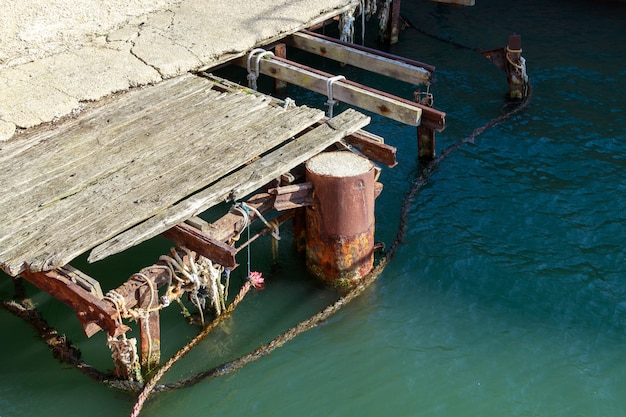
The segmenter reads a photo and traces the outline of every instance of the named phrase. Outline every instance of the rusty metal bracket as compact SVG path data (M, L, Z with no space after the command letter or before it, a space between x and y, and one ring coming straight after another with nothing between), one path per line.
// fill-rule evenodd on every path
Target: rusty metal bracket
M280 211L309 206L313 204L313 200L312 196L313 190L313 185L309 182L280 187L273 188L267 191L271 194L275 196L274 208L279 211Z

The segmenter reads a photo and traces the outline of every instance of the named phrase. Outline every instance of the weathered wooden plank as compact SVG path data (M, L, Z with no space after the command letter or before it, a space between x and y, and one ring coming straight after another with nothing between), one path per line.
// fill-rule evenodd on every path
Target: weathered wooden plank
M303 162L348 135L369 124L370 118L349 108L339 115L269 154L255 161L204 190L173 206L164 210L153 217L93 249L89 257L91 263L129 248L157 235L190 217L198 214L223 201L239 199Z
M396 154L397 148L371 138L359 132L355 132L355 133L345 138L346 142L355 148L361 153L370 159L386 165L391 168L397 165Z
M180 114L182 109L192 113L184 117L186 133L207 124L207 120L211 120L211 129L217 130L226 123L232 124L235 117L241 117L239 109L245 109L249 112L268 105L269 101L248 95L222 94L205 90L211 84L197 77L193 83L186 83L187 88L183 94L189 101L183 106L178 99L160 105L157 97L148 97L156 101L148 101L157 111L150 115L144 114L141 109L135 119L129 120L124 112L133 112L133 108L126 103L120 109L120 122L108 109L100 120L107 120L102 127L90 123L84 123L80 120L65 127L49 142L58 143L60 150L48 149L45 145L35 155L30 152L15 160L14 166L27 165L40 161L39 167L8 173L11 178L4 177L6 194L0 198L0 206L6 215L0 221L0 228L7 232L12 232L7 224L17 225L16 219L23 216L27 222L33 212L84 190L101 179L114 174L126 165L134 163L136 159L145 158L146 153L160 152L165 146L175 151L180 145L175 140L186 134L180 130L179 123L172 123L168 116ZM77 142L87 144L70 150L66 144ZM146 105L138 94L133 101L141 101L140 107ZM190 111L189 106L201 107L203 111ZM177 93L166 86L167 95ZM117 123L121 124L123 132L117 127ZM195 98L189 96L193 93Z
M285 40L287 44L296 48L340 62L413 84L427 84L431 82L432 72L424 68L427 64L415 63L410 64L404 59L372 49L345 42L312 32L302 31L293 34Z
M412 126L419 126L423 107L416 103L382 94L378 91L353 82L348 82L344 80L335 81L332 87L334 99L375 113ZM259 69L262 74L271 76L325 95L328 93L328 80L333 76L282 58L273 57L269 59L261 59ZM234 62L239 66L247 66L247 59L242 58Z
M63 197L37 207L26 215L3 217L1 222L3 234L0 238L0 263L6 271L13 275L27 267L33 270L49 269L65 264L78 255L206 186L257 155L267 151L323 118L323 111L304 107L285 109L273 105L272 100L242 93L232 94L221 94L211 101L202 96L167 107L165 114L157 104L146 125L140 120L124 125L134 133L127 133L119 152L95 154L90 163L101 167L95 168L82 188ZM124 163L112 170L106 168L110 164L116 164L115 155L124 155L124 145L133 151ZM180 96L179 100L193 98L194 91ZM234 104L228 101L232 95L240 96Z

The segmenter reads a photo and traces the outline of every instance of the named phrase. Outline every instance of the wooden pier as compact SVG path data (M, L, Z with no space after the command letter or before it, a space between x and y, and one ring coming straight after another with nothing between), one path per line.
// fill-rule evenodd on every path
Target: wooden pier
M39 127L1 146L0 209L4 214L0 222L0 267L11 276L21 276L74 309L88 337L103 329L108 334L111 346L130 329L123 322L134 308L141 307L145 314L133 317L149 325L141 325L141 366L145 372L159 363L159 339L158 310L191 289L191 283L180 284L175 294L159 292L169 281L168 292L175 272L173 264L191 272L201 260L219 271L236 269L238 250L233 243L249 223L271 212L288 212L282 217L275 214L272 228L313 202L313 187L302 175L305 162L328 149L351 150L379 164L395 166L395 148L364 130L371 118L352 108L333 116L333 103L338 101L417 127L431 136L445 128L445 114L428 105L395 96L298 63L272 53L275 48L298 48L417 85L429 84L435 67L332 39L311 31L300 31L248 54L240 54L229 63L247 68L252 77L269 76L328 96L329 113L303 104L292 104L204 72L186 75L110 97L93 104L77 116L54 125ZM123 251L162 233L178 247L168 259L147 267L118 288L103 291L100 281L70 266L73 259L90 251L89 261L94 262ZM195 216L220 203L242 201L247 203L210 225ZM119 378L132 378L134 368L116 363ZM380 186L370 186L371 192L380 193ZM371 261L370 253L362 257Z

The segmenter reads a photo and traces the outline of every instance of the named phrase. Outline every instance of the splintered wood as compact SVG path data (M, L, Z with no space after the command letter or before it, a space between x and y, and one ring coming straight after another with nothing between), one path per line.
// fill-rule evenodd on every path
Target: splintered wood
M0 152L0 212L0 267L13 277L25 270L43 271L61 267L79 255L149 219L211 185L271 150L275 149L324 118L323 111L304 106L285 108L276 105L270 97L242 91L226 91L215 88L216 84L200 77L188 75L147 88L131 91L110 102L95 106L74 119L1 145ZM257 174L248 170L236 180L228 183L229 193L239 188L247 189L245 184ZM181 217L180 222L222 200L209 199ZM348 135L368 123L369 118L358 118L357 127L344 132ZM264 178L277 173L266 167L262 173ZM159 233L172 226L156 228ZM289 163L279 167L288 171ZM274 154L273 162L280 160ZM136 243L147 238L143 235Z

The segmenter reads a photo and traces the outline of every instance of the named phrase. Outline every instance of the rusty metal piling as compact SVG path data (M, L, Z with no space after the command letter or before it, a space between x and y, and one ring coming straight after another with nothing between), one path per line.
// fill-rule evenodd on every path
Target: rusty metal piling
M375 173L373 164L367 159L349 152L326 152L311 158L306 165L307 180L313 184L314 189L313 196L314 204L306 208L306 263L309 270L315 277L332 286L346 288L354 286L373 268L374 240L374 225Z

